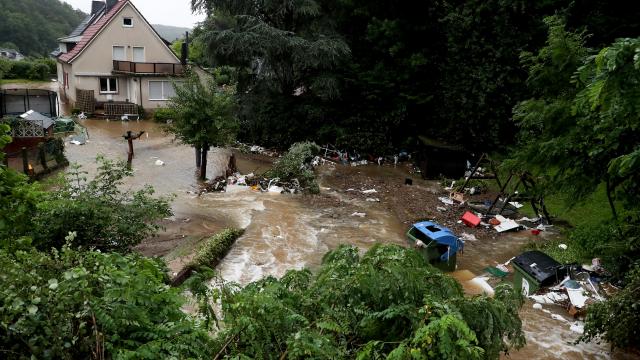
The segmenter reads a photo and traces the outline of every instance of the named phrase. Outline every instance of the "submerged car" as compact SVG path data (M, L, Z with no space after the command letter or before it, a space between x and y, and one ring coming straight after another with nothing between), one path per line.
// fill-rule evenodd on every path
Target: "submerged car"
M407 233L407 240L409 244L422 254L423 257L432 265L444 271L454 271L456 268L456 254L464 249L464 241L459 238L449 229L436 223L428 221L414 223Z

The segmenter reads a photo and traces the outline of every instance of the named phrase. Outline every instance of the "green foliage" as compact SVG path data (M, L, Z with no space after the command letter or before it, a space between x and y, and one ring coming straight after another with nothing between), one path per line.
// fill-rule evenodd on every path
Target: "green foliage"
M640 330L637 325L640 321L640 279L640 265L636 265L627 275L625 288L611 298L604 302L592 304L589 308L587 315L584 335L580 340L587 341L602 339L612 344L613 347L624 348L637 347L640 342Z
M0 250L0 265L3 270L0 276L0 351L5 359L41 358L46 359L107 358L119 359L198 358L210 357L208 332L180 309L185 302L179 290L165 285L166 275L164 265L157 261L136 255L107 254L98 252L81 252L66 247L47 255L36 250L11 252Z
M494 299L482 297L466 299L456 281L428 265L416 251L392 245L377 245L360 258L356 247L342 246L324 256L322 266L315 275L306 270L289 271L279 280L269 277L239 289L232 284L223 285L220 294L224 317L224 326L216 340L216 349L230 358L242 358L246 357L268 359L288 358L293 359L308 358L407 359L445 358L478 359L497 359L502 351L522 346L524 339L517 313L523 300L508 286L499 287Z
M25 239L24 235L29 233L32 230L30 224L37 205L43 194L38 184L33 184L29 183L27 176L5 166L0 163L0 248L11 249L24 246L30 243L29 239ZM0 124L0 150L12 140L8 135L10 129L8 125L4 124ZM0 160L4 159L4 153L0 152Z
M238 122L236 116L236 103L233 95L235 91L234 87L218 87L212 79L201 79L194 73L187 76L184 82L174 84L176 96L169 101L169 108L174 116L172 123L165 128L184 143L201 148L212 146L225 146L233 142L238 128Z
M224 258L234 243L245 232L242 229L228 228L206 240L204 244L199 248L192 262L194 264L198 266L207 266L213 268Z
M201 66L206 64L206 59L204 51L205 49L205 45L202 38L203 30L202 26L197 26L190 35L189 40L188 57L188 61ZM184 43L184 39L182 38L175 41L171 44L171 48L175 54L181 57L182 51L182 44Z
M73 9L66 3L56 0L24 0L20 1L8 0L0 0L0 42L10 42L18 46L23 54L33 56L46 56L58 46L57 39L67 35L81 22L85 15L81 12Z
M173 120L174 116L173 112L171 109L167 108L159 108L154 111L153 116L153 120L156 122L163 123L167 123L167 120Z
M340 78L335 73L349 56L349 48L336 32L332 21L322 9L322 1L310 0L287 2L268 0L254 1L192 0L194 8L202 10L216 9L208 12L208 17L203 26L202 40L205 45L205 53L210 63L215 66L224 65L232 66L237 70L238 90L237 96L240 106L241 136L248 141L271 146L288 147L292 142L304 140L312 129L322 126L325 117L322 103L340 95Z
M31 60L27 59L18 61L11 61L0 59L0 78L13 79L44 80L47 80L51 75L57 73L56 64L53 59L45 58L40 58Z
M274 163L273 168L268 171L265 175L271 178L278 178L282 181L290 181L297 180L302 188L312 193L319 193L319 187L315 179L315 175L311 166L311 162L315 156L319 153L320 149L315 143L310 142L294 143L285 154Z
M146 238L155 234L159 228L157 221L171 214L168 197L153 198L154 191L149 185L137 191L125 191L121 190L125 177L133 175L124 162L116 162L98 157L98 171L93 179L88 180L78 166L74 166L64 177L59 187L43 196L40 200L30 222L32 230L26 233L33 238L35 246L45 251L52 247L61 248L64 244L64 238L72 230L76 235L71 243L75 246L79 246L107 251L117 251L126 252Z

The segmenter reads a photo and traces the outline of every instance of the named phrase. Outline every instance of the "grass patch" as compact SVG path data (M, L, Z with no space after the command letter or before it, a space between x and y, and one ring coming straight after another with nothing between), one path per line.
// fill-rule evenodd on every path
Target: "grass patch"
M0 79L0 86L4 85L15 84L47 84L51 81L36 80L24 79Z
M552 239L554 240L530 242L523 247L523 251L536 250L543 252L562 264L583 263L591 263L591 257L582 247L567 239ZM565 251L558 246L562 244L568 245Z

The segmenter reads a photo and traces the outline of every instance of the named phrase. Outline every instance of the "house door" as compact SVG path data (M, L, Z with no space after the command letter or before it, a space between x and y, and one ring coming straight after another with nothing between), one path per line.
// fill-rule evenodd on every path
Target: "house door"
M130 102L137 104L138 104L139 92L139 86L138 82L139 80L135 78L131 78L127 81L129 81L130 95Z

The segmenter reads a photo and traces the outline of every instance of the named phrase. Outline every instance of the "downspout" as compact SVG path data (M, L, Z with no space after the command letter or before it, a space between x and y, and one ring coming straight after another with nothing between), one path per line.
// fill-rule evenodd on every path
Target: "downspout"
M139 87L139 106L143 107L142 102L142 82L141 77L138 77Z

